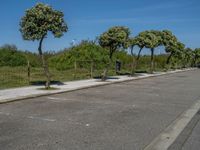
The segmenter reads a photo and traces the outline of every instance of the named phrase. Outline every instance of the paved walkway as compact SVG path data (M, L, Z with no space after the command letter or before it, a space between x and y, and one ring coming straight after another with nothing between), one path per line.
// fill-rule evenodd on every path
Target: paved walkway
M134 77L124 76L115 76L110 79L106 80L108 81L103 82L99 79L80 80L78 81L65 82L61 85L52 85L52 87L57 88L59 89L57 90L42 90L39 88L45 87L43 86L33 86L17 88L2 90L0 90L0 103L3 103L17 100L22 99L35 97L39 96L44 95L59 93L76 90L85 88L103 85L110 84L114 83L127 81L139 79L156 76L184 71L190 70L192 69L186 69L184 70L180 70L165 72L159 72L152 74L148 74L142 73L144 74L138 74Z

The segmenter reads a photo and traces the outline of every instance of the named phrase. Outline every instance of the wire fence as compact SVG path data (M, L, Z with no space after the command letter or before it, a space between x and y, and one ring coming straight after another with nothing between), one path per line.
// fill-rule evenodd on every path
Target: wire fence
M0 67L0 89L2 89L14 87L18 87L31 85L35 85L44 84L46 79L45 76L44 72L42 67L33 67L28 62L26 66L20 66L16 67L8 66ZM52 83L61 83L65 81L70 81L74 80L87 79L96 77L97 78L101 77L102 73L104 69L107 64L102 64L102 62L95 61L81 60L77 61L74 61L74 65L69 69L65 69L59 70L55 68L51 67L49 69L51 75L51 79ZM128 63L121 62L120 73L123 74L129 74L131 69L131 65L132 64ZM149 62L144 61L144 62L141 61L137 68L138 73L139 72L147 72L149 67ZM114 61L109 71L109 75L116 75L116 66L115 61ZM162 68L164 67L160 65L162 64L155 63L155 68ZM98 64L101 63L101 65Z
M13 87L18 87L32 85L37 85L44 84L44 83L46 79L43 68L41 67L34 67L30 65L29 66L29 62L27 66L6 66L0 67L0 89L10 88ZM96 67L95 63L90 61L75 61L74 64L73 68L69 69L57 70L56 68L50 67L49 70L51 76L51 80L53 84L56 83L60 83L66 81L78 80L83 79L87 79L92 78L96 76L100 76L102 71L101 69L97 68Z

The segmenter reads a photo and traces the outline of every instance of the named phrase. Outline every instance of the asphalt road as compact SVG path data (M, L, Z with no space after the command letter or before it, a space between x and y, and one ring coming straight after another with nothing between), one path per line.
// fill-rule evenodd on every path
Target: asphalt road
M200 142L200 111L198 111L198 112L192 119L181 133L174 142L169 148L168 150L199 150Z
M191 133L188 137L188 138L184 143L182 146L182 150L196 150L200 149L199 146L200 148L200 121L198 120L197 124L196 124ZM200 118L200 113L198 114L199 116Z
M200 70L179 73L122 83L109 85L81 90L68 93L59 94L10 103L0 105L0 149L3 150L86 150L138 150L142 149L147 145L173 121L182 113L200 98Z

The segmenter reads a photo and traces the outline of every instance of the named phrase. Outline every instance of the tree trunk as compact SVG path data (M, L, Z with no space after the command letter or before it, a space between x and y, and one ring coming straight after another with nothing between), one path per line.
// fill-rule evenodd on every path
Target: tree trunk
M44 73L46 77L46 81L45 88L48 89L50 88L50 75L49 71L48 66L44 57L42 50L42 43L44 39L45 36L43 36L40 41L39 44L39 45L38 49L39 53L42 63L44 71Z
M102 78L102 81L106 81L107 77L108 70L109 70L112 64L112 56L114 52L114 50L110 50L109 61L105 69L104 70Z
M154 68L154 48L151 48L151 62L150 69L150 73L153 74Z
M133 49L134 47L132 45L131 50L132 59L131 72L132 77L133 76L135 72L135 68L134 67L135 61L136 61L133 53Z
M110 69L112 63L112 59L109 59L109 62L104 70L102 78L102 81L106 81L107 77L108 70Z
M196 65L197 57L195 55L192 62L192 66L191 64L192 67L196 67Z
M132 64L132 72L131 72L133 77L133 75L134 75L137 68L138 63L142 49L144 48L142 47L141 47L135 60L134 56L132 51L132 55L133 59Z
M171 52L167 59L166 64L167 65L166 68L167 70L171 68L171 63L170 62L173 54ZM169 64L170 64L170 65L169 66Z
M169 64L172 57L172 52L167 59L166 64Z
M27 70L28 82L30 86L30 63L31 62L27 61Z
M91 61L91 66L90 73L90 77L93 78L94 66L94 61Z

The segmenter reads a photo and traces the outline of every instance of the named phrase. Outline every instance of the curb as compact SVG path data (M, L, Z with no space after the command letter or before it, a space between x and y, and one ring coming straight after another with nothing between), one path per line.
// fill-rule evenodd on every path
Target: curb
M81 87L76 88L68 90L59 91L50 93L39 94L35 94L27 96L18 97L13 99L12 98L10 99L5 99L2 101L0 101L0 104L5 104L17 101L27 100L28 99L40 97L47 96L51 95L64 93L76 91L84 89L92 88L96 87L105 86L107 85L120 83L132 81L137 80L150 78L155 77L166 75L168 75L178 73L189 71L196 70L196 68L192 68L188 69L180 70L165 72L162 72L158 74L154 74L147 76L138 77L133 79L134 78L130 79L126 79L121 81L107 82L101 83L103 84L92 85Z
M173 143L173 144L169 146L168 150L178 150L183 148L184 146L189 140L192 136L192 135L200 120L200 111L198 111L187 125L182 132L181 132Z
M180 115L161 133L149 144L143 149L146 150L168 150L171 145L175 142L179 135L183 132L186 127L190 122L193 118L198 112L200 108L200 100L197 101L197 102L192 105L189 109L185 111Z

